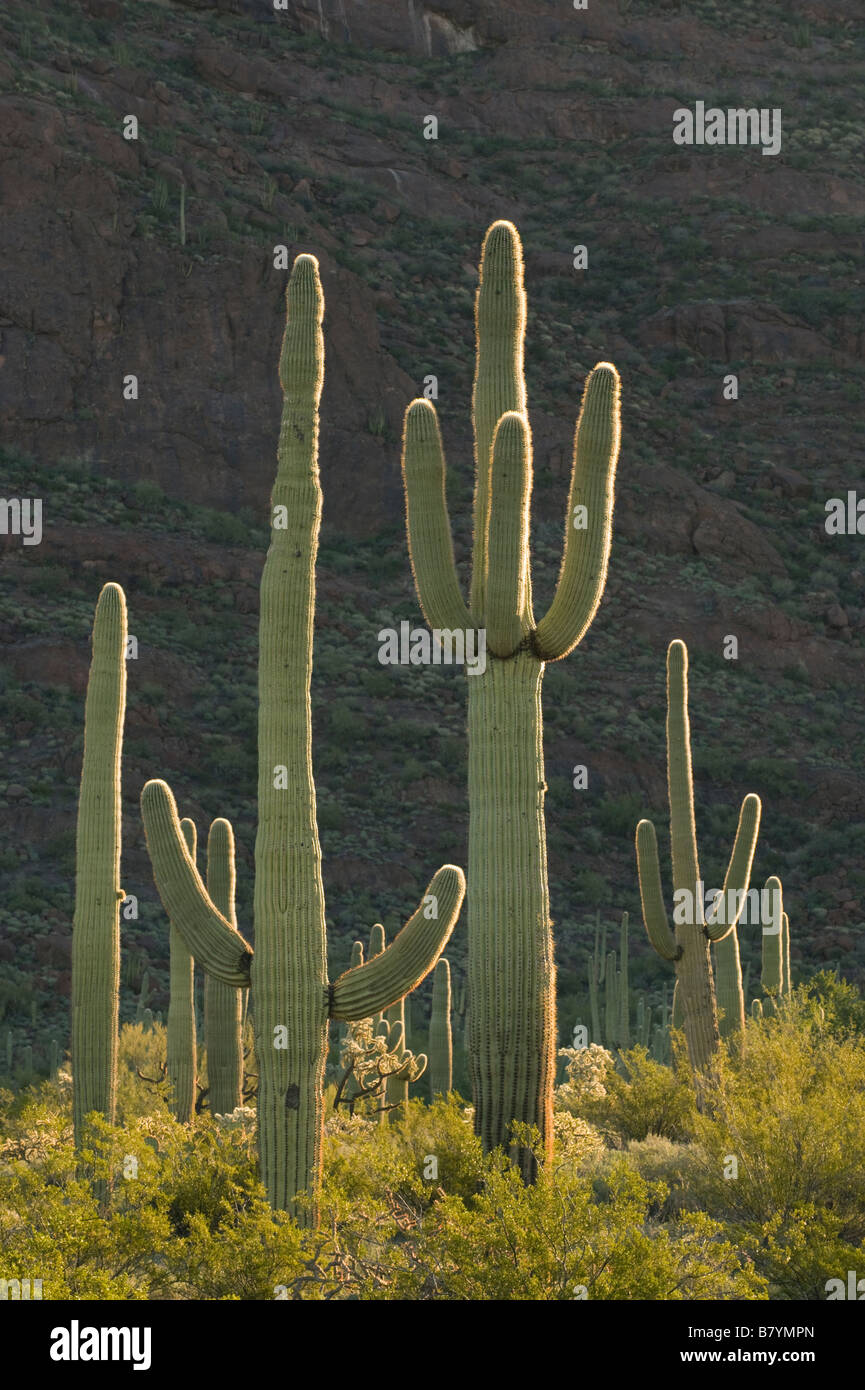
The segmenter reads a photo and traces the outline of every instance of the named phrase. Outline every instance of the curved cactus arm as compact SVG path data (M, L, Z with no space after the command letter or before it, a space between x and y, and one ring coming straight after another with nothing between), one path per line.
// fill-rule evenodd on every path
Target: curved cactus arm
M532 480L531 445L527 418L510 411L500 419L496 428L492 451L487 547L486 620L487 643L493 653L502 658L511 657L532 625L529 565L529 509Z
M683 954L682 947L677 944L669 925L663 894L655 828L651 821L644 819L638 823L636 834L636 849L640 892L645 926L652 945L662 958L671 961L679 960Z
M524 373L524 347L526 311L522 246L515 225L501 219L490 226L483 242L475 314L477 351L472 407L476 465L476 482L473 519L474 547L471 592L471 609L474 621L479 623L486 610L487 547L492 445L497 424L503 415L511 411L526 413L526 391Z
M386 950L360 967L346 971L328 989L328 1014L333 1019L351 1021L371 1016L389 1007L415 988L434 966L451 935L461 908L465 892L465 876L457 866L445 865L435 875L420 906Z
M762 960L761 983L766 993L774 997L780 996L783 991L783 892L780 879L772 875L766 882L764 892L769 894L769 925L763 924L762 935Z
M764 1016L763 1004L760 999L753 999L751 1005L751 1015L754 1020L762 1020Z
M597 364L587 378L575 434L574 453L562 563L556 591L550 609L538 625L535 635L535 649L543 661L554 661L566 656L581 640L597 612L605 585L611 544L615 478L620 444L620 378L614 364L604 362ZM577 526L577 507L585 507L585 526Z
M705 934L715 943L722 941L737 924L743 908L749 888L752 865L760 826L761 812L761 800L756 794L749 794L743 801L733 848L720 900L716 903L705 924Z
M146 783L141 793L141 806L147 844L158 892L171 922L176 926L192 955L209 974L229 985L244 987L249 984L252 949L239 933L215 907L192 860L182 832L173 793L164 781L155 779Z
M452 629L467 628L470 624L469 614L461 592L454 559L453 545L445 491L445 462L440 432L435 408L429 400L421 398L411 403L405 413L402 464L406 501L406 516L409 551L418 599L430 628Z

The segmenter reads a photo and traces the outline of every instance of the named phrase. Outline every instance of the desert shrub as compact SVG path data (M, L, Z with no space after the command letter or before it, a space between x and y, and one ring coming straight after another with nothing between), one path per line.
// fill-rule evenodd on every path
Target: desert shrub
M722 1050L713 1076L706 1084L704 1113L694 1118L694 1132L705 1157L692 1174L693 1201L729 1224L742 1238L757 1234L765 1245L757 1264L777 1283L786 1263L789 1269L804 1268L796 1227L809 1209L823 1214L815 1228L816 1269L832 1266L845 1246L858 1247L865 1239L865 1039L837 1036L811 1017L809 999L798 993L779 1015L758 1023L747 1020L743 1049ZM842 1271L830 1268L826 1278Z
M643 1046L637 1046L620 1054L625 1076L613 1069L609 1070L605 1082L605 1096L587 1097L581 1107L581 1113L614 1143L620 1146L627 1140L642 1140L652 1133L674 1140L685 1138L689 1134L694 1108L694 1096L689 1082L679 1073L653 1060Z

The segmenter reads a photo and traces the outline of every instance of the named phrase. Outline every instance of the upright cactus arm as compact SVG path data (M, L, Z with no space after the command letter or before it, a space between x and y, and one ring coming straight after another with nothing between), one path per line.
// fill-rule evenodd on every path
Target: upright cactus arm
M676 941L669 925L662 885L655 828L651 821L644 819L638 823L636 834L636 849L640 891L644 921L651 944L662 958L669 961L677 961L683 956L683 949Z
M791 994L792 988L790 946L790 931L789 918L786 911L783 915L783 992L787 995Z
M205 1035L207 1055L208 1101L212 1115L230 1113L243 1102L243 1012L247 996L243 990L206 975L205 980ZM232 926L236 926L235 903L236 876L234 835L230 821L218 817L210 825L207 844L207 890L213 904Z
M766 882L764 891L769 894L770 908L770 920L768 930L764 923L762 933L762 961L761 984L766 993L775 998L782 996L784 983L783 902L783 892L780 879L772 875Z
M173 1114L180 1123L190 1123L194 1115L197 1062L196 1027L194 1001L194 960L173 922L169 932L170 970L170 995L166 1026L166 1060L167 1072L173 1095ZM195 823L189 818L183 818L179 824L191 859L195 863L197 851L197 833Z
M389 1007L416 987L433 968L451 935L461 908L465 892L465 877L459 867L444 865L435 875L420 906L387 949L358 968L345 971L328 989L328 1012L331 1019L351 1021L369 1017ZM426 915L434 907L436 915Z
M705 924L706 935L715 943L722 941L737 925L749 889L751 872L760 827L761 811L761 800L756 794L749 794L743 801L733 848L720 900L716 903ZM734 906L730 912L731 899Z
M529 510L532 480L531 449L527 418L510 411L498 421L493 442L488 517L486 603L487 644L495 655L504 658L511 657L532 625L529 565Z
M473 523L474 545L471 590L471 612L477 624L486 612L487 548L489 525L491 454L496 427L503 414L513 411L524 415L527 405L524 372L524 349L526 309L522 247L514 224L499 220L489 227L483 245L475 310L477 349L472 411L475 440L476 476Z
M673 878L675 890L687 889L693 896L695 924L703 925L703 903L697 900L697 889L700 879L695 818L688 699L688 652L684 642L677 640L669 644L667 655L667 694L668 698L667 721L668 778Z
M430 627L448 630L465 629L470 626L469 614L461 592L456 570L445 489L445 460L436 412L430 401L420 398L409 405L405 414L402 463L406 499L409 552L418 597L425 617Z
M208 974L228 985L245 988L249 984L252 949L240 934L213 904L186 845L172 792L164 781L155 779L146 783L141 793L141 806L147 844L158 892L171 922L176 926L192 955Z
M429 1033L430 1085L431 1100L438 1094L447 1095L452 1088L451 980L449 961L443 957L438 960L434 973L431 1016Z
M611 544L615 478L620 444L620 377L611 363L599 363L586 380L575 436L574 455L561 570L552 605L538 626L534 639L536 653L545 661L558 660L569 654L584 636L597 611L604 590ZM576 508L581 505L586 508L586 528L576 527Z

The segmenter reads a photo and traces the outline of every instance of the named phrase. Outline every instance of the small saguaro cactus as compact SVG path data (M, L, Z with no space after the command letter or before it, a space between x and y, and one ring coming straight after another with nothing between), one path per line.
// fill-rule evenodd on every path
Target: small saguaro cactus
M73 1109L75 1141L80 1145L86 1114L96 1111L114 1124L116 1104L120 966L120 907L124 897L120 884L121 829L121 760L126 697L127 617L125 595L119 585L110 582L103 587L97 603L92 636L92 655L85 706L85 731L76 838L76 882L71 961Z
M242 1019L246 991L232 987L206 974L204 1010L207 1063L208 1098L211 1114L229 1114L243 1103L243 1064ZM236 929L235 894L236 875L234 840L232 826L226 819L218 818L211 823L207 847L207 890L215 907Z
M783 889L780 879L775 875L767 879L761 898L768 902L769 922L762 925L762 959L761 982L764 993L763 1008L771 1013L776 1013L779 1002L790 993L789 953L789 919L783 908Z
M197 1064L197 1048L194 993L194 961L176 927L171 923L169 931L170 995L166 1026L166 1071L171 1090L173 1115L181 1123L187 1124L192 1121L195 1111ZM181 820L181 827L191 859L195 862L197 850L197 834L194 822L188 818Z
M696 1076L704 1071L720 1044L717 1008L708 943L720 941L735 927L746 899L761 815L761 802L755 794L747 795L742 804L735 840L722 892L706 918L697 849L688 706L688 655L684 641L672 641L667 652L667 732L668 782L674 898L674 932L670 929L664 900L655 830L651 820L640 820L636 832L636 848L643 915L648 936L659 956L675 964L676 978L672 1023L677 1026L677 1011L681 1011L691 1067Z
M432 1007L429 1034L429 1064L430 1098L435 1100L436 1094L446 1096L452 1089L453 1055L451 1025L451 987L450 966L448 960L442 956L436 965L433 977Z
M557 1042L554 953L548 889L544 809L541 685L546 663L564 658L580 642L595 616L604 589L611 540L614 480L620 439L619 376L612 363L598 363L586 380L576 434L562 567L551 607L538 623L533 613L529 542L532 452L523 361L526 314L522 246L512 223L498 220L484 237L476 305L476 364L472 408L475 454L474 540L470 602L465 604L456 570L445 493L445 461L435 408L427 398L412 401L405 416L403 459L410 555L420 607L433 632L485 631L485 666L475 665L468 677L469 781L468 969L470 1008L470 1065L475 1103L475 1127L486 1150L509 1144L514 1120L538 1126L546 1156L552 1155L552 1106ZM535 1157L527 1147L513 1151L526 1181L535 1176Z
M259 644L258 827L255 847L254 952L210 896L185 846L173 795L164 781L149 781L142 791L142 812L154 876L162 901L194 957L209 974L236 988L252 987L258 1075L257 1130L262 1175L272 1207L291 1210L304 1225L317 1223L324 1121L324 1081L329 1021L361 1020L383 1011L416 986L434 965L453 929L466 891L462 870L447 864L437 871L417 911L383 954L329 982L327 967L325 908L312 767L310 697L316 561L322 504L318 467L318 410L323 381L323 298L316 258L305 254L296 258L287 287L287 320L278 370L284 396L278 451L278 471L271 498L271 539L261 579ZM311 1200L298 1204L297 1195L305 1189Z

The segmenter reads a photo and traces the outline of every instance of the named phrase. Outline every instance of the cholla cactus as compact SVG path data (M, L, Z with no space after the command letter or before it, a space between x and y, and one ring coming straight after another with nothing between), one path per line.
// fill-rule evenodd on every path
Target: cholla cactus
M591 1044L584 1049L560 1048L558 1055L566 1058L566 1068L567 1080L555 1090L556 1105L573 1113L577 1112L582 1102L588 1099L599 1099L606 1095L606 1081L609 1071L616 1065L612 1052L596 1044Z
M343 1071L334 1104L336 1108L344 1104L352 1115L359 1104L371 1101L372 1111L384 1118L400 1101L391 1100L389 1084L393 1077L404 1077L407 1083L417 1081L426 1069L427 1057L423 1054L416 1056L405 1048L402 1023L392 1025L386 1020L376 1023L371 1017L351 1023L340 1053L340 1065Z

